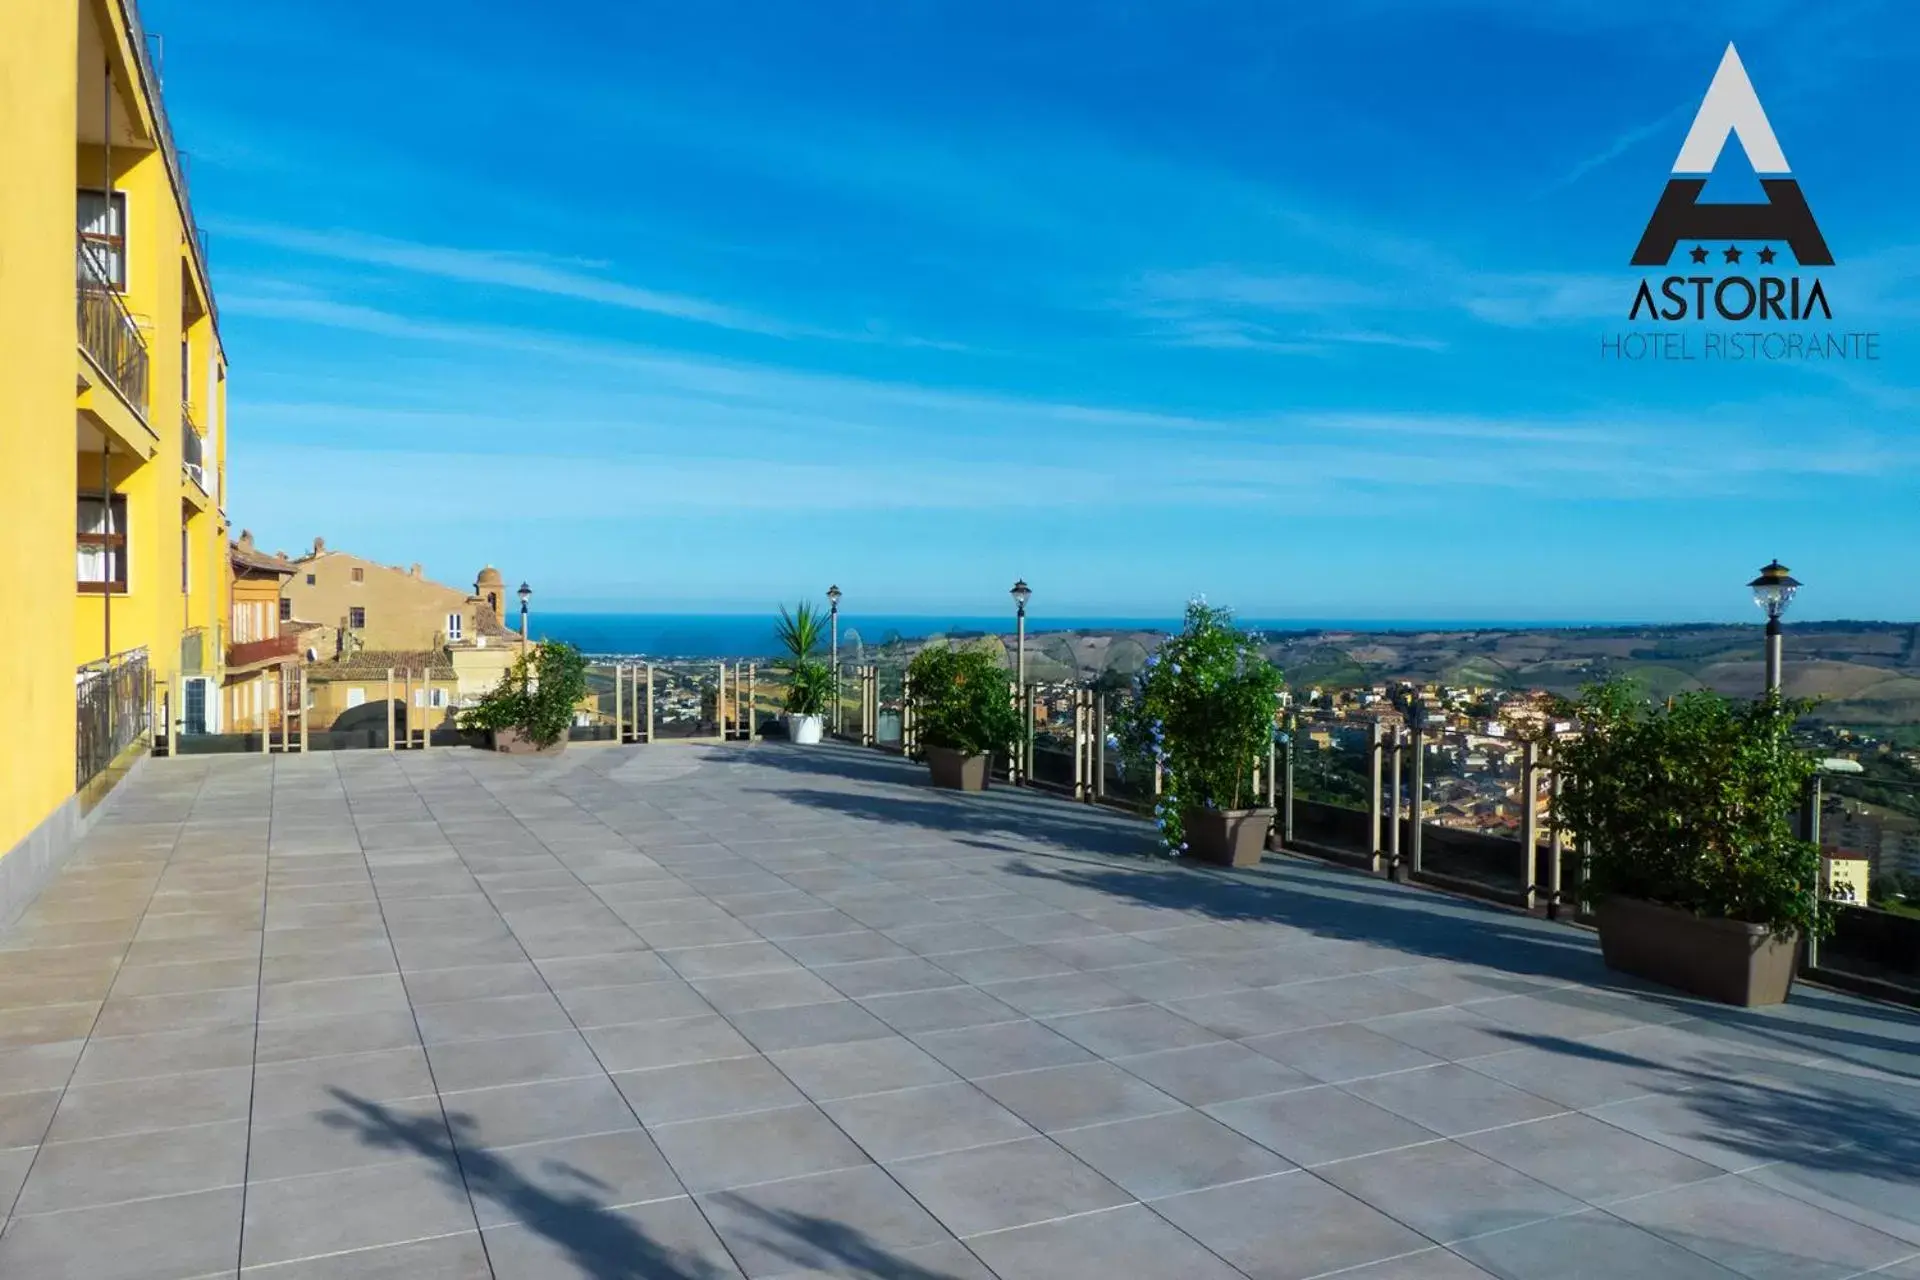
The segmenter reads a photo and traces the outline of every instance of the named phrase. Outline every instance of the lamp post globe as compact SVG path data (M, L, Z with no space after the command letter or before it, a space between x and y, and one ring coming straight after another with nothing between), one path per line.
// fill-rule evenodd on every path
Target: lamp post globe
M1758 576L1748 584L1756 604L1767 614L1765 635L1765 686L1769 695L1778 694L1782 686L1783 649L1781 618L1802 585L1777 558L1762 568Z
M529 585L523 581L517 590L517 594L520 604L521 626L521 638L524 646L528 641L529 637L528 623L530 598L533 593Z

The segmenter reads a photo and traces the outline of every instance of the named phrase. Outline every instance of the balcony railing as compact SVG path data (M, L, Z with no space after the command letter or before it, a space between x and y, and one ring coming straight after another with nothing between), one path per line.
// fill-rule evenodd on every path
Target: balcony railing
M295 657L299 651L299 636L294 633L285 633L259 640L234 644L228 647L227 664L229 668L239 668L261 662Z
M83 241L76 245L79 342L144 421L147 414L149 356L147 345L119 293L113 288L93 249Z
M193 420L189 406L183 402L181 408L182 454L184 472L199 486L202 492L209 492L209 487L205 469L205 446Z
M76 741L76 791L84 787L107 768L124 750L149 732L149 659L144 648L79 668L76 677L77 734Z

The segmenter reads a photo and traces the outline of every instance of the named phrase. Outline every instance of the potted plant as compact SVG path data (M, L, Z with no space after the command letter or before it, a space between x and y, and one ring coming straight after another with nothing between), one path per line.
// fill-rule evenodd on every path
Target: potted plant
M1604 960L1609 967L1711 999L1747 1007L1784 1002L1794 977L1799 937L1831 928L1831 913L1818 901L1819 849L1794 834L1791 821L1818 764L1791 739L1792 722L1813 704L1785 702L1775 693L1748 704L1703 692L1683 694L1664 707L1647 704L1623 681L1590 687L1572 708L1583 732L1558 746L1556 764L1563 783L1557 818L1589 851L1587 897L1595 903Z
M1157 766L1162 780L1154 815L1168 852L1233 866L1259 864L1275 811L1256 802L1255 773L1269 758L1282 673L1265 658L1257 638L1234 625L1230 611L1197 599L1188 604L1182 631L1164 643L1136 678L1133 698L1122 706L1118 737L1124 756L1149 769Z
M973 645L957 648L935 643L924 648L913 659L908 670L916 735L934 785L965 791L981 791L988 785L991 755L1009 749L1022 731L1021 716L1012 703L1007 672L988 649Z
M775 634L788 653L782 665L787 682L786 725L789 740L799 744L817 744L822 740L824 717L835 694L834 672L831 667L814 656L821 645L823 626L821 613L803 601L792 613L782 606Z
M484 733L492 749L511 753L556 753L564 749L579 704L588 693L587 662L578 649L562 641L543 640L517 658L498 686L460 716L460 728Z

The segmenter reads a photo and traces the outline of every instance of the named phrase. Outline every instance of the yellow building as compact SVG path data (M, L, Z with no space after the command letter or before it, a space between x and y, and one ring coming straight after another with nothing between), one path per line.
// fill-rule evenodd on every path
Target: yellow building
M0 558L15 616L0 647L0 721L8 730L0 755L0 921L19 911L70 847L93 803L139 756L148 733L155 686L165 686L178 729L211 728L218 712L228 585L225 505L225 364L204 255L133 0L33 0L0 4L0 434Z

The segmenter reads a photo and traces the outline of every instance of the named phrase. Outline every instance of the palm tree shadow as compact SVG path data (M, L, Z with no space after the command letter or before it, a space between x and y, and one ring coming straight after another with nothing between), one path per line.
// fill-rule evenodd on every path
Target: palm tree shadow
M437 1176L452 1188L492 1202L521 1227L562 1249L576 1274L596 1280L720 1280L740 1274L729 1262L657 1241L629 1216L602 1203L611 1188L591 1175L557 1160L542 1163L545 1184L528 1175L501 1151L481 1147L473 1118L461 1113L410 1115L333 1087L339 1107L322 1114L324 1124L351 1131L370 1148L402 1152L431 1161ZM737 1194L714 1197L740 1218L753 1220L760 1228L750 1243L797 1264L851 1276L897 1277L901 1280L946 1280L943 1276L892 1254L853 1226L825 1218L762 1207Z

